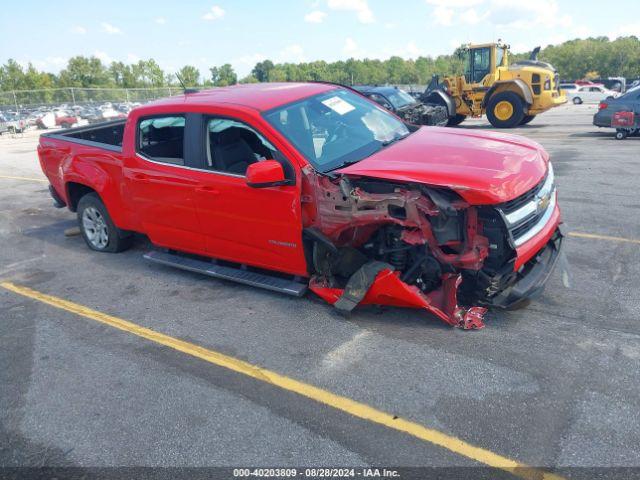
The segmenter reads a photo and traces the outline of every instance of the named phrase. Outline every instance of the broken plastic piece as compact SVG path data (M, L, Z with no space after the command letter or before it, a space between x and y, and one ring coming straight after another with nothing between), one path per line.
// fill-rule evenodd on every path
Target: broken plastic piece
M477 307L472 307L466 310L464 309L460 309L460 321L456 326L464 330L473 329L481 329L485 327L483 320L484 315L487 311L487 308Z
M393 268L389 264L377 261L369 261L361 267L350 277L342 295L334 304L337 309L344 313L348 313L352 311L364 297L380 272Z
M482 318L487 309L480 307L473 307L465 309L457 305L457 289L462 280L461 276L456 274L446 274L441 277L442 285L437 289L425 294L418 287L406 284L399 277L399 273L386 268L379 272L358 305L367 305L371 304L424 309L433 314L451 326L467 329L479 329L484 326ZM309 286L311 290L330 304L335 305L344 293L345 289L329 287L327 282L320 277L312 277Z

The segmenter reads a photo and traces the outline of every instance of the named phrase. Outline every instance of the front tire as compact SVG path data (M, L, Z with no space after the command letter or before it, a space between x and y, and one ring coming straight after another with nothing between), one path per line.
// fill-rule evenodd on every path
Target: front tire
M456 126L462 123L466 118L466 116L461 114L457 114L452 117L450 117L447 123L447 126Z
M132 242L132 237L130 233L121 230L116 227L111 219L105 206L98 195L95 193L88 193L82 197L78 203L77 212L78 224L82 235L89 248L96 251L115 253L123 251L130 247Z
M525 108L522 99L515 93L507 91L498 93L492 96L489 100L487 107L487 116L491 124L497 128L513 128L521 124L525 116Z
M583 103L582 99L580 97L577 97L573 98L573 104L575 105L579 105Z

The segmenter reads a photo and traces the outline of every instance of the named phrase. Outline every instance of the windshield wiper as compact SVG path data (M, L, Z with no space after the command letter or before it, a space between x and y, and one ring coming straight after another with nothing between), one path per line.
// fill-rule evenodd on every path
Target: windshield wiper
M384 147L388 146L394 143L407 137L410 133L409 131L409 133L402 135L397 135L392 138L392 139L381 142L381 145Z

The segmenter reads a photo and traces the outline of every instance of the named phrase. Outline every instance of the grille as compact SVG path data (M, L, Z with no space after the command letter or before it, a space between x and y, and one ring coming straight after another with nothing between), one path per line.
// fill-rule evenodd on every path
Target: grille
M505 222L512 243L517 247L528 241L544 228L550 219L556 206L556 196L554 182L553 168L549 163L549 170L546 177L534 188L517 198L496 207Z
M535 197L544 185L547 179L548 173L534 188L528 191L524 194L510 201L504 203L499 206L500 210L506 214L511 213L519 209L526 204L530 203Z

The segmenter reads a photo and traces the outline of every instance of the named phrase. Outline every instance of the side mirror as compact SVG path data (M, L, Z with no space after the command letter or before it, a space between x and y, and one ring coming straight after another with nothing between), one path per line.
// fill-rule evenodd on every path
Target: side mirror
M255 188L260 188L285 185L289 184L289 182L285 177L284 171L282 165L278 162L274 160L264 160L249 165L246 172L246 182L248 186Z

